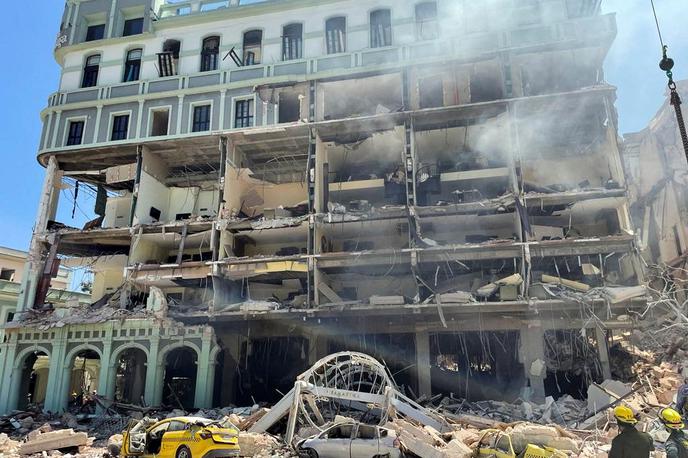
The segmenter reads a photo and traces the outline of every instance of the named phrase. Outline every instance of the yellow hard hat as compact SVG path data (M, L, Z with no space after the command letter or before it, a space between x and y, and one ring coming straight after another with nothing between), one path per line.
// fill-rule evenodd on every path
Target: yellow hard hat
M659 417L663 424L668 428L675 429L679 430L684 428L684 424L681 415L675 410L671 408L665 408L660 411Z
M620 405L614 408L614 415L617 420L629 424L636 424L637 420L632 410L628 406Z

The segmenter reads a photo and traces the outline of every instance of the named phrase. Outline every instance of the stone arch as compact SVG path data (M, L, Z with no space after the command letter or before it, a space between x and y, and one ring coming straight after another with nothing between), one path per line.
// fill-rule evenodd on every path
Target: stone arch
M13 367L16 369L20 367L24 360L29 354L39 352L45 353L50 359L51 353L46 347L39 345L33 345L35 346L28 347L23 350L16 355Z
M180 342L178 343L166 346L164 350L161 354L161 361L162 377L157 379L162 383L162 397L161 401L165 404L177 407L182 407L187 410L194 407L196 400L196 396L198 373L198 364L201 353L196 345L191 344L188 342Z
M171 343L163 347L159 353L158 360L158 364L164 365L164 363L168 353L171 351L181 347L188 347L194 350L198 359L201 354L201 350L199 346L190 341L180 341Z
M13 409L17 408L21 409L25 409L29 403L41 404L44 403L47 392L48 378L50 374L50 364L51 352L44 346L35 345L22 350L16 357L14 362L11 380L9 408ZM47 357L47 363L41 360L41 356ZM29 359L35 356L34 360L29 363Z
M63 406L71 404L81 410L90 409L95 413L95 408L94 401L89 397L93 392L97 392L99 388L100 374L101 370L108 370L103 365L108 363L103 361L102 354L102 350L91 344L85 343L76 346L68 352L64 360L61 382L60 397L60 405ZM84 358L81 368L76 367L76 358L82 354L98 357Z
M122 352L132 349L138 349L142 351L145 355L147 360L149 359L149 349L145 346L137 342L128 342L118 347L113 351L112 356L110 363L112 365L116 364L118 359Z
M66 364L70 362L77 354L87 350L91 350L98 354L99 358L103 359L102 358L102 350L96 346L88 343L78 345L70 351L66 356L64 360Z
M136 405L142 403L142 399L145 395L146 378L148 370L155 370L149 364L149 355L148 350L145 346L135 342L130 342L116 349L111 360L111 368L113 369L109 376L113 382L108 383L108 392L105 394L110 398L116 401Z

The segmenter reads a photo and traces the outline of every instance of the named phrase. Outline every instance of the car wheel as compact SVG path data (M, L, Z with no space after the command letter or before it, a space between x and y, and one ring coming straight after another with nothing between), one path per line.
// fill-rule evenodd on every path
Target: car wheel
M311 449L302 449L299 454L300 458L318 458L318 454L315 450Z
M190 450L185 446L180 446L176 453L176 458L192 458L192 456Z

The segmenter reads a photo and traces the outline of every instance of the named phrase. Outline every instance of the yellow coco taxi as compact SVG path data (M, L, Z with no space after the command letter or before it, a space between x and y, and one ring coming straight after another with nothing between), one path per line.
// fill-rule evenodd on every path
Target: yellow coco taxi
M159 421L146 418L136 422L132 422L124 433L120 456L125 457L160 458L219 458L238 457L240 450L238 443L238 429L227 420L214 421L198 417L176 417Z

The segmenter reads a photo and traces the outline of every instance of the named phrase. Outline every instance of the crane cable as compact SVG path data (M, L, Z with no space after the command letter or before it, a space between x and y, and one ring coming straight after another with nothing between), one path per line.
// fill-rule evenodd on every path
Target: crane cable
M658 35L662 51L662 59L659 64L660 69L665 72L668 79L668 87L670 91L670 103L674 108L686 158L688 162L688 135L681 108L682 101L678 92L676 84L673 79L673 75L672 70L674 66L674 60L667 56L668 46L664 44L658 19L654 3L654 0L650 0L652 8Z

